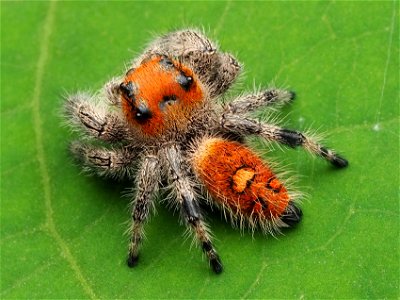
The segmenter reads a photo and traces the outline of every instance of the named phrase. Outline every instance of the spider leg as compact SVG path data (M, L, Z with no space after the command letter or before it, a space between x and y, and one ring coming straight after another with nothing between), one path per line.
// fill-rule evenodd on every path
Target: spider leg
M195 191L192 183L186 171L186 169L183 163L183 157L179 149L175 145L165 149L166 161L170 171L169 178L176 193L177 201L181 209L181 213L184 221L193 231L197 240L200 244L208 259L213 271L218 274L222 272L223 268L220 258L213 246L212 242L205 223L202 218L200 208L195 195Z
M126 147L114 149L101 148L89 144L85 144L78 142L73 142L70 146L70 150L81 163L82 163L84 170L100 176L121 179L125 177L131 178L133 175L133 171L134 163L138 155L139 150L131 147Z
M106 83L103 87L103 92L109 104L114 106L118 106L122 103L121 102L120 84L124 81L120 78L112 78L111 80Z
M226 106L225 112L231 114L243 114L254 111L264 106L270 106L276 104L285 104L291 102L295 97L295 93L291 91L280 89L271 88L261 92L253 94L244 95L239 97L235 99Z
M68 96L65 105L65 113L68 120L71 120L71 124L74 129L81 129L88 136L94 137L108 142L121 141L129 138L129 129L124 124L124 123L117 114L113 113L107 111L106 107L94 103L92 97L87 94L81 93Z
M130 230L131 235L130 239L127 263L129 267L137 266L139 249L140 248L144 233L143 228L144 224L148 218L150 208L153 203L153 199L158 189L160 179L159 176L159 163L157 157L153 155L148 155L144 157L140 170L139 168L137 179L137 192L132 207L132 222Z
M348 166L348 161L333 151L320 144L312 138L298 131L288 129L273 125L267 124L248 118L244 118L243 116L231 114L223 114L221 121L221 125L223 129L242 135L253 134L258 135L266 139L274 141L288 146L294 148L300 145L310 152L325 159L336 167L341 168Z
M203 72L204 81L207 82L210 89L211 96L216 96L220 95L229 89L229 88L236 80L242 68L240 64L231 54L225 53L219 53L219 65L218 69L214 67L211 70L215 68L215 74L210 76L210 70L211 69L198 70Z

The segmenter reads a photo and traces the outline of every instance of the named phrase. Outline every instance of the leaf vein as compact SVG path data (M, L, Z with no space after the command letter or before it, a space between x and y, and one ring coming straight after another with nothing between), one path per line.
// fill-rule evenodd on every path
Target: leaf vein
M50 179L47 165L45 157L43 138L43 126L40 111L40 99L42 88L45 69L48 57L48 53L49 43L55 17L56 5L57 1L50 1L44 24L42 39L40 46L39 56L36 68L35 80L32 100L33 112L33 121L37 152L37 160L39 164L39 168L43 189L43 195L45 204L47 229L58 245L61 250L62 255L67 261L72 269L75 273L86 294L93 299L97 298L93 290L83 275L77 262L70 250L66 242L61 236L57 230L53 217L53 212L51 196Z
M393 3L393 11L391 19L390 29L389 36L389 42L388 46L387 57L384 70L382 86L379 101L376 117L376 124L379 124L382 105L386 84L387 75L391 57L391 53L393 40L394 30L396 18L396 11L397 13L396 6L396 1L394 0Z

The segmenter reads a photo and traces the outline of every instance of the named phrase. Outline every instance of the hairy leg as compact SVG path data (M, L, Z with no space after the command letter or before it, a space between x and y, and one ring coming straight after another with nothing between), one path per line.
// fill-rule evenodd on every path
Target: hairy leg
M121 99L120 86L124 79L120 78L112 78L111 80L106 83L103 87L103 91L102 91L107 101L110 105L116 106L120 106L121 102Z
M212 244L210 236L207 230L207 227L202 218L199 205L195 196L195 191L192 183L186 171L187 169L183 162L184 161L182 155L177 147L173 145L166 149L165 150L165 157L169 173L169 179L175 192L176 192L177 201L181 209L182 216L185 222L194 233L197 240L205 253L214 272L218 274L222 272L222 264L218 255Z
M84 132L85 135L97 138L108 142L121 141L129 138L129 130L121 119L117 114L108 112L107 108L95 103L90 95L82 93L77 94L68 96L65 105L65 113L73 128Z
M83 165L84 170L97 175L110 178L121 179L125 177L132 178L133 174L134 163L138 155L139 149L125 147L116 149L110 149L97 147L89 144L85 144L78 142L73 142L70 146L70 150Z
M129 267L134 267L138 261L138 255L144 233L143 228L144 224L148 218L150 208L153 204L153 199L158 189L160 179L159 174L159 162L156 156L152 155L146 155L144 158L137 176L137 180L136 195L132 207L132 222L130 230L131 235L130 239L127 263Z
M265 106L284 104L288 103L293 100L295 96L294 92L289 91L281 89L272 88L258 93L245 95L239 97L235 99L226 106L225 112L229 114L245 114L256 110Z
M275 141L293 148L301 146L310 152L325 159L338 168L342 168L348 166L348 161L336 153L332 150L327 148L320 144L312 138L298 131L282 128L278 126L267 124L248 118L244 118L240 115L228 114L223 114L221 121L221 125L223 129L239 134L244 135L255 134L269 140Z

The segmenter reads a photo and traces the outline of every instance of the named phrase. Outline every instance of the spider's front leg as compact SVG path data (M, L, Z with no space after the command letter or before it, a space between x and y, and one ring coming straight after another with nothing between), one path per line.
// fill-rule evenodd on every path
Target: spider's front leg
M95 103L93 97L84 93L80 93L67 96L65 107L65 113L72 126L77 129L82 129L85 134L102 140L111 142L124 140L129 138L129 130L122 120L120 116L114 113L108 111L106 106Z
M126 177L131 178L133 177L134 164L140 150L132 147L125 147L113 149L110 149L102 147L98 147L88 144L81 143L76 141L70 144L70 150L82 165L84 170L104 177L109 177L119 179Z
M153 204L153 199L158 189L160 180L159 165L159 161L157 157L149 154L145 156L139 170L137 177L136 195L132 207L132 223L130 231L131 236L130 239L129 249L127 263L129 267L134 267L138 261L138 255L144 232L143 229L144 224L148 218L150 209Z
M194 184L191 181L187 173L187 169L184 163L183 157L180 151L176 145L173 145L163 150L165 151L165 156L169 173L169 179L176 194L177 201L181 209L182 216L187 225L192 229L203 250L206 254L213 271L218 274L222 272L223 267L220 259L212 244L206 225L203 221L199 205L195 196Z
M261 136L266 139L278 142L294 148L300 145L310 152L327 160L336 167L341 168L348 166L348 161L344 158L337 154L332 150L325 147L317 142L312 138L298 131L283 128L273 125L266 124L249 118L243 117L243 115L227 114L222 114L221 123L222 128L240 135L244 135L253 134Z
M225 112L229 114L245 114L256 110L265 106L277 105L289 103L291 101L296 97L294 92L282 89L271 88L264 91L258 93L243 95L235 99L226 106Z
M103 93L107 100L109 104L115 106L119 106L121 103L121 90L120 86L123 81L123 79L119 78L112 78L111 80L106 83L103 87L102 93Z

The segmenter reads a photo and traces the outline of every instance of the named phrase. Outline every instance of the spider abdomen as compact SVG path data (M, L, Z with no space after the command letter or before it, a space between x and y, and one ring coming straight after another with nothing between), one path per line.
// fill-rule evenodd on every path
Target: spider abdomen
M286 188L267 164L262 161L260 157L253 152L248 148L237 142L229 141L219 138L205 139L194 154L193 159L194 168L198 176L205 186L213 198L219 205L228 209L234 217L242 216L252 223L264 224L266 222L273 221L282 217L290 204L290 197Z

